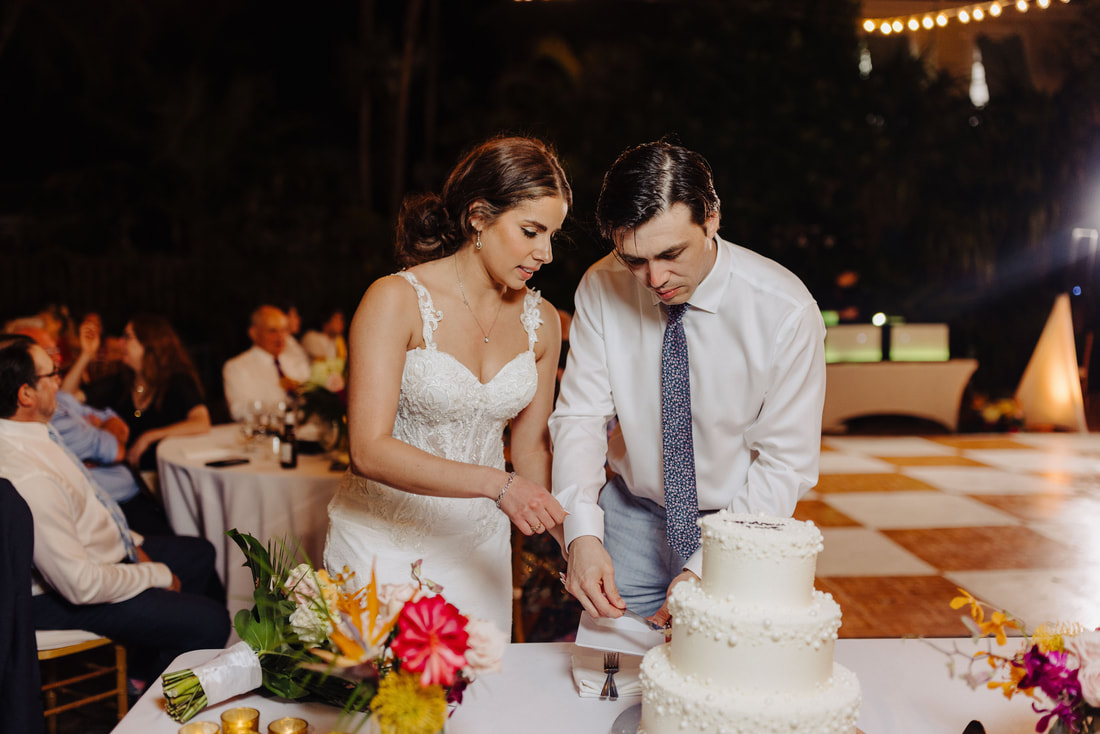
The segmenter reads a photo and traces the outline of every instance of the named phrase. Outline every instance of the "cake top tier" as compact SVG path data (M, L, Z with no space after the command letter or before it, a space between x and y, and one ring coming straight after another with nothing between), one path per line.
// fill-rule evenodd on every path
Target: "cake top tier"
M701 529L704 546L716 546L723 550L735 550L763 559L787 559L816 557L823 549L823 536L813 523L793 519L743 513L733 513L723 510L701 518Z

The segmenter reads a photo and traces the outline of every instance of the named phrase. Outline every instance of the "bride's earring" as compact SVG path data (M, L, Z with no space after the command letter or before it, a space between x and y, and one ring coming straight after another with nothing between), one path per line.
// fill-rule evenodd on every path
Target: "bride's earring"
M477 239L475 244L475 248L480 251L482 248L482 244L480 234L481 234L479 229L477 232Z

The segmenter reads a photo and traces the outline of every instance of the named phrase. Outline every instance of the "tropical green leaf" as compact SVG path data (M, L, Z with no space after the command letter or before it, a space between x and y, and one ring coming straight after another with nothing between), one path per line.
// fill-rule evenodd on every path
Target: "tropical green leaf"
M265 590L269 588L272 571L272 565L269 551L254 537L248 534L243 534L234 528L225 533L239 546L246 559L245 565L249 568L253 578L254 588Z

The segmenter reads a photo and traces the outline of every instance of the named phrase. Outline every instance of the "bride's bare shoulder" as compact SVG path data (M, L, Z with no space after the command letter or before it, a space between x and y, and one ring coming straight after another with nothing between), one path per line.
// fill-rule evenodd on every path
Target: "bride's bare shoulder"
M397 325L407 321L411 324L419 319L419 309L415 289L405 278L397 274L393 274L378 279L369 286L362 298L353 319L353 331L357 324L361 327L386 323Z

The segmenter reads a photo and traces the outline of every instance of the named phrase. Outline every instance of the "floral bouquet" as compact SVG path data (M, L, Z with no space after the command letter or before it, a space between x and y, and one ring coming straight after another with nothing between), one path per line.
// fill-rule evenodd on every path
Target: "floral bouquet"
M1000 689L1007 699L1019 694L1033 699L1032 708L1040 717L1035 728L1036 732L1046 732L1049 727L1051 734L1086 734L1100 731L1100 631L1089 631L1076 624L1044 624L1029 634L1022 623L1005 612L988 606L960 588L961 595L951 601L951 608L969 607L969 615L961 618L972 632L975 642L990 635L1001 647L1007 643L1007 630L1017 630L1024 636L1018 651L1009 656L995 653L991 650L981 651L970 656L956 649L948 654L967 657L970 661L967 671L960 675L973 689L983 684L990 689ZM983 660L989 667L982 666L974 667Z
M974 396L970 406L975 415L981 420L981 429L986 431L1007 432L1015 432L1021 430L1025 424L1025 416L1023 410L1018 401L1013 398L1007 398L991 399L979 394Z
M325 426L335 426L337 435L332 438L335 443L340 444L347 435L347 424L346 420L347 400L345 372L346 364L344 359L336 358L312 362L310 377L299 387L300 403L303 423L312 420L319 424L316 432L321 433ZM309 431L307 426L305 435L299 430L299 437L308 440Z
M210 662L195 668L162 675L167 711L177 722L186 722L205 707L262 686L282 698L318 700L344 708L345 712L370 711L383 734L434 734L443 727L450 705L460 704L464 688L479 674L498 671L507 638L489 622L466 618L441 595L442 588L420 576L419 562L412 567L412 583L401 585L378 584L373 576L365 586L357 587L353 574L332 576L305 563L298 564L283 544L275 557L252 536L232 530L227 533L244 552L255 582L254 607L237 613L234 623L242 642L226 650Z

